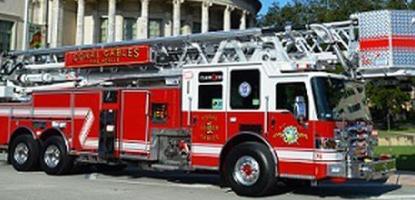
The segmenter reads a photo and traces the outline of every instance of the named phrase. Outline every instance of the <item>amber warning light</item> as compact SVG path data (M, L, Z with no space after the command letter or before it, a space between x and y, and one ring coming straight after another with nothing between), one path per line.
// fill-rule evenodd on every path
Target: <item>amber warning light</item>
M91 68L98 67L121 66L136 65L143 64L147 64L151 62L150 47L145 45L140 45L138 46L119 47L111 48L104 48L87 50L73 51L69 52L65 54L65 66L68 68Z

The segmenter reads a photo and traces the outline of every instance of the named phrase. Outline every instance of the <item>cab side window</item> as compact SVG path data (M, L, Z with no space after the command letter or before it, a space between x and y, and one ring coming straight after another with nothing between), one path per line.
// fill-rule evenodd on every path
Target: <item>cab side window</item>
M302 96L304 97L307 108L309 107L308 104L307 90L306 89L305 83L278 83L276 87L277 100L276 104L277 102L276 108L280 110L288 110L294 113L294 109L295 99L298 96Z
M223 108L223 104L222 99L223 99L222 94L222 85L200 85L199 88L199 96L198 98L199 102L199 106L198 104L199 109L220 110L224 109Z
M260 74L259 70L235 70L231 72L231 97L230 101L231 101L230 105L232 109L255 110L260 109Z
M221 110L224 108L223 105L223 84L222 86L223 78L223 72L219 71L215 71L213 72L203 72L199 73L198 103L198 108L200 109L215 110Z

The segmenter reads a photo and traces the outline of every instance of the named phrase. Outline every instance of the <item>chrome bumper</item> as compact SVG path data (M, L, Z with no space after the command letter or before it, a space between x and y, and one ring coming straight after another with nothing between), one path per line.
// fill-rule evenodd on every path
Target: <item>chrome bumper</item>
M354 179L375 180L386 179L392 174L396 171L396 164L394 159L387 159L389 160L365 161L366 162L360 161L344 162L332 163L328 165L327 170L327 176L330 177Z

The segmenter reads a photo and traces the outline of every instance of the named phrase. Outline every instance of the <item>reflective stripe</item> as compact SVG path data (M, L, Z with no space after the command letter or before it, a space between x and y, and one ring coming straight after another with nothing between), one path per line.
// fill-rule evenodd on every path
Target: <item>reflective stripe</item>
M83 144L84 147L91 147L95 148L99 146L99 140L97 139L87 139Z
M59 118L71 118L73 114L75 118L76 117L81 117L85 118L79 137L79 141L82 146L90 146L97 147L99 143L89 141L87 142L88 135L92 126L94 122L94 116L92 112L89 108L77 108L73 109L69 108L35 108L28 107L24 108L0 108L0 116L5 116L28 117L32 117L36 118L36 117Z
M198 145L192 145L192 153L199 154L208 154L219 155L222 149L222 146L218 146Z
M85 145L85 141L87 140L88 136L89 133L94 121L94 116L92 112L90 111L86 113L85 120L80 133L79 137L80 143L81 145Z
M136 141L138 142L122 142L122 150L139 150L148 151L149 149L149 145L143 141L142 142Z
M345 153L343 152L334 152L310 150L305 151L297 150L281 150L275 149L275 151L279 160L296 160L317 161L335 161L344 160L345 158Z
M283 150L276 150L277 158L280 159L291 159L308 160L313 160L314 156L314 152L308 151L301 151Z

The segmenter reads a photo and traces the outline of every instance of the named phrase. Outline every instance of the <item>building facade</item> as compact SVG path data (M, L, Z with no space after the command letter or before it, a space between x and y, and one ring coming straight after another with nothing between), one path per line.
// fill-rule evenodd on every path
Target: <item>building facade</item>
M21 49L22 45L21 40L23 36L23 24L24 12L24 1L20 0L16 1L17 0L0 0L0 52L12 50L17 49Z
M212 31L239 29L245 29L254 26L257 13L262 5L258 0L31 0L30 13L31 31L29 40L31 49L45 46L56 47L70 45L77 45L99 43L164 36L171 36Z

